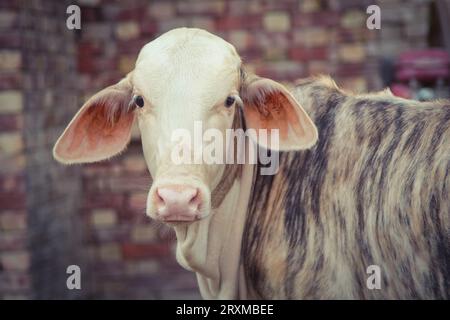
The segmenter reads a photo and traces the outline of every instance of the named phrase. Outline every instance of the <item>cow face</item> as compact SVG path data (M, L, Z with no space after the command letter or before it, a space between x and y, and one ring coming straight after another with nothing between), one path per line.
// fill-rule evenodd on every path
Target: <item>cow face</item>
M240 59L233 46L222 39L202 30L182 28L173 30L144 46L139 55L134 70L118 83L99 92L86 102L70 123L54 147L54 157L62 163L85 163L106 159L122 151L128 143L133 122L137 121L141 134L144 154L153 182L148 195L147 214L153 218L169 223L190 222L207 217L211 211L211 191L216 189L224 173L225 163L206 161L204 153L198 159L198 152L206 148L204 132L213 131L215 136L222 135L224 143L215 152L227 153L226 130L232 128L239 111L243 113L247 129L279 129L279 144L274 148L282 150L297 150L307 148L314 144L317 138L316 128L302 108L282 85L271 80L243 74ZM268 147L265 142L260 142L264 147Z

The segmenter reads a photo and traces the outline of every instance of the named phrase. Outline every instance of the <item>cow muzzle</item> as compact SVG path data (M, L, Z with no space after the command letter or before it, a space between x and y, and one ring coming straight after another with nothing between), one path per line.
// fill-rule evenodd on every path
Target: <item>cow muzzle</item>
M172 183L168 184L159 184L151 188L147 202L147 214L154 219L167 223L175 223L182 222L189 223L203 218L209 214L209 202L208 194L202 187L191 184L181 183L177 184Z

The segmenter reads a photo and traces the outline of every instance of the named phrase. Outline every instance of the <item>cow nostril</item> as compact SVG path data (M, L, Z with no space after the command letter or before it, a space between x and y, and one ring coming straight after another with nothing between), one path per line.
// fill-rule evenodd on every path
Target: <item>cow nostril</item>
M199 189L197 188L196 187L195 192L192 196L189 202L190 205L198 205L200 202L200 198Z
M155 194L156 194L155 200L157 201L155 201L157 205L164 205L165 203L165 201L163 197L160 193L160 191L158 187Z
M198 188L188 186L172 185L157 188L154 196L154 200L155 204L159 207L188 206L199 205L201 200L200 197L200 192Z

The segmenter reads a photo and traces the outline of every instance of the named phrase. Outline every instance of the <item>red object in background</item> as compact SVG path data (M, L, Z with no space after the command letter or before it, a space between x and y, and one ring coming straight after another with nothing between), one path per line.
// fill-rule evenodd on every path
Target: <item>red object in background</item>
M425 101L440 98L444 99L449 97L450 90L448 86L448 81L450 74L450 59L449 55L445 50L439 49L428 49L426 50L420 50L408 51L400 54L395 65L395 81L390 87L393 94L400 97Z
M397 83L392 85L391 85L390 89L393 95L407 99L412 99L413 97L413 95L411 89L406 85Z
M449 68L450 58L448 54L445 50L437 49L429 49L427 50L419 50L404 52L399 56L397 64L395 77L397 81L407 82L413 79L420 81L434 81L440 78L449 78Z

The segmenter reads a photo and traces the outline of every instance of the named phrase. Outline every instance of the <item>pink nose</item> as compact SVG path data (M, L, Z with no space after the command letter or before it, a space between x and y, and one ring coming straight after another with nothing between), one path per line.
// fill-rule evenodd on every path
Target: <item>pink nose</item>
M184 185L169 185L156 188L156 206L159 218L165 221L193 221L198 218L201 201L198 188Z

